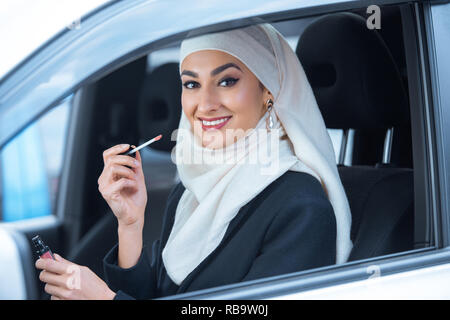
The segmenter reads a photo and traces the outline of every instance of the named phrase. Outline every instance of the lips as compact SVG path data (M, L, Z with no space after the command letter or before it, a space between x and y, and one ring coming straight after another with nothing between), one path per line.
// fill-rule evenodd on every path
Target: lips
M227 117L223 117L215 118L207 119L209 120L203 119L206 121L215 121L219 120L226 119L226 120L215 125L205 125L201 120L202 126L202 128L207 131L210 130L216 129L216 130L221 128L222 127L226 124L227 124L231 116ZM202 120L201 118L198 119Z

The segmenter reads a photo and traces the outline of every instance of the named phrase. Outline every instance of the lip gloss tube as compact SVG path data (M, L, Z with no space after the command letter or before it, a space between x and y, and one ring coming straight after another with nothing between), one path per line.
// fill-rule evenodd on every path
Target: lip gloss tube
M55 260L55 259L52 252L49 247L45 245L43 241L39 235L36 235L36 236L32 238L32 242L36 250L37 255L41 258L46 259L51 259Z

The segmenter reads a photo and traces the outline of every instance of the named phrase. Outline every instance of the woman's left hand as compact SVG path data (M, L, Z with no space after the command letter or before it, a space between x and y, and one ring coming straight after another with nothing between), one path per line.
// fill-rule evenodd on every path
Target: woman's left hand
M56 260L39 258L35 264L36 268L44 270L39 275L40 280L46 283L45 290L50 295L52 300L83 300L87 299L98 300L112 300L116 294L107 286L107 284L87 267L78 265L67 260L57 254L53 254Z

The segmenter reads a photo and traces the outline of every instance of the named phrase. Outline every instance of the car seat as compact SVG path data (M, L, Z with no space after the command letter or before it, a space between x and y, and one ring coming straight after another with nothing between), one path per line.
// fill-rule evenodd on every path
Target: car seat
M351 13L337 13L324 16L314 21L305 29L298 42L296 52L303 66L312 87L327 128L348 130L353 129L364 134L360 136L360 143L356 147L362 146L367 143L385 152L390 152L390 143L384 146L383 139L367 137L367 133L371 132L377 135L381 132L385 135L393 127L394 137L393 147L402 148L411 154L411 136L405 138L405 130L410 124L408 101L401 77L391 54L385 43L377 31L368 29L365 21L361 16ZM349 260L357 260L414 249L414 194L412 161L403 167L386 157L382 160L382 152L377 152L371 162L354 164L350 166L339 164L338 170L349 201L352 214L351 238L354 244ZM364 142L364 137L371 139Z

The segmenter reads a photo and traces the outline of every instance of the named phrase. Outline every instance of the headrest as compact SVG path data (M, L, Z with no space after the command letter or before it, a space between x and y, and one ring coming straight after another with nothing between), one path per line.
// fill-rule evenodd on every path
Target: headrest
M324 16L315 21L305 29L297 45L296 52L302 64L307 75L326 124L327 128L346 129L377 129L401 126L409 122L409 113L406 93L404 89L400 74L387 46L377 31L368 29L365 19L358 15L351 13L338 13Z
M178 128L182 109L181 104L181 82L179 74L178 63L168 63L158 67L147 76L143 83L139 104L138 120L141 143L162 133L163 139L149 146L157 150L171 152L177 141L171 141L171 136L173 131Z

